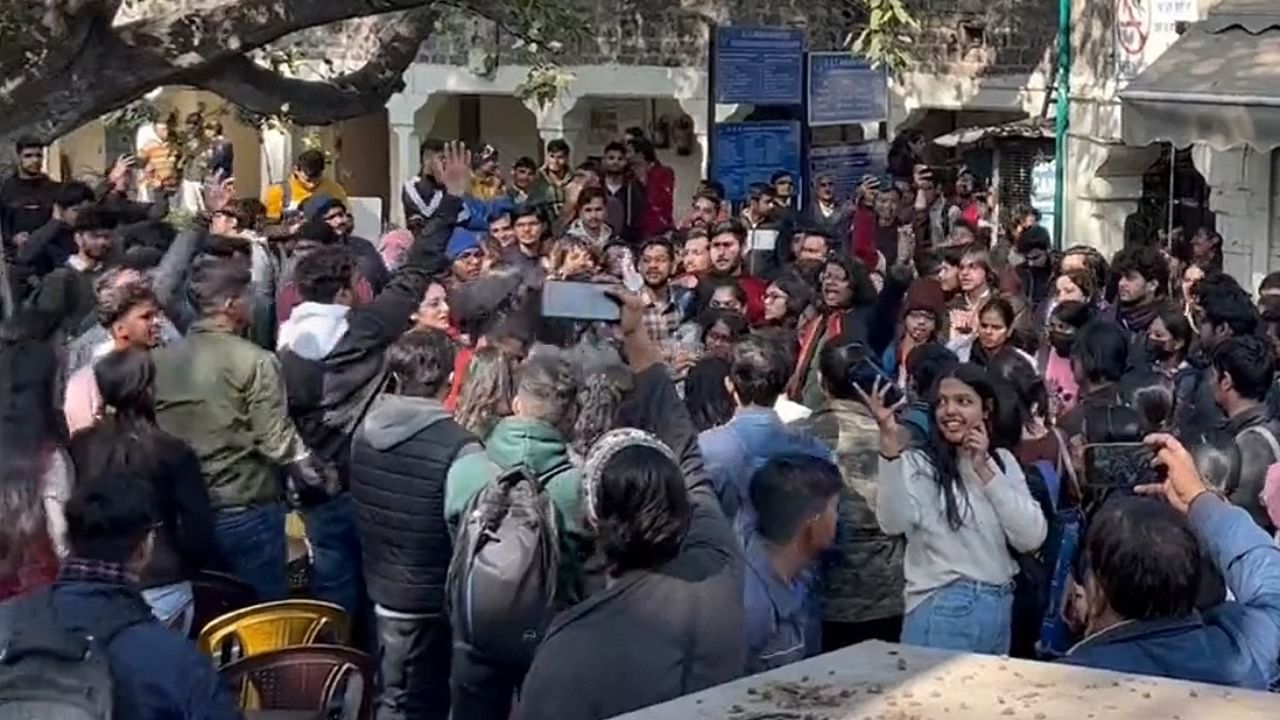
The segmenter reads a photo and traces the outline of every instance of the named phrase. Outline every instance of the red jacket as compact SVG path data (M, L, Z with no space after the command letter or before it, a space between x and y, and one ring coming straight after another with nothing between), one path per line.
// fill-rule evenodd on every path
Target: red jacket
M769 283L763 279L745 275L738 278L738 283L747 298L746 318L752 327L757 327L763 324L765 311L764 302L764 296Z
M660 164L654 164L649 169L644 180L645 192L645 206L638 225L642 240L659 234L674 227L673 212L675 175L671 168Z
M851 255L861 261L865 267L874 269L877 265L877 258L876 237L878 222L876 213L871 209L859 203L855 210L852 226Z

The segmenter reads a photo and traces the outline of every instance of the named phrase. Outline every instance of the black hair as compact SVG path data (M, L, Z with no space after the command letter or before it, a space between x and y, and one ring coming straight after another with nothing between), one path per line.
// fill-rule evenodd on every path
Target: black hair
M126 563L153 529L158 519L153 510L152 498L147 485L128 473L112 472L98 477L92 482L79 484L65 506L67 540L73 556L80 558L118 564Z
M787 317L793 319L797 318L813 303L814 293L812 286L795 269L782 274L774 280L772 284L777 285L780 290L787 294Z
M324 154L321 150L313 148L305 151L298 155L295 164L296 168L311 176L318 176L323 173L327 165L327 161Z
M675 462L655 448L637 445L620 449L603 464L594 502L598 544L609 564L609 573L615 577L629 570L658 568L678 555L691 513L683 472Z
M775 191L771 184L760 183L751 183L748 189L748 198L752 201L757 201L767 197L771 198L775 197Z
M1280 290L1280 271L1272 271L1264 277L1259 286L1259 295L1263 294L1266 290Z
M74 225L75 232L93 232L112 231L117 227L119 219L117 213L100 206L91 206L79 212L76 217Z
M840 267L845 273L851 291L850 307L870 306L875 304L878 294L872 281L870 272L864 264L858 260L842 254L836 254L824 261L823 269L833 265Z
M197 259L193 266L189 286L197 311L204 316L216 313L224 309L227 302L244 296L248 290L251 280L251 276L248 262L239 258L219 258L206 256Z
M790 369L785 350L758 336L751 335L739 340L734 349L730 376L741 404L765 407L772 407L785 389L790 375Z
M735 411L734 402L725 385L731 368L729 361L719 357L709 356L700 360L691 367L685 380L685 403L695 428L700 432L725 424L732 418Z
M597 186L589 186L582 189L578 197L578 207L584 206L593 200L600 200L606 204L609 196L607 192L603 187Z
M610 152L618 152L625 155L626 151L626 147L624 143L620 141L611 141L603 148L603 154L606 154Z
M819 356L819 369L824 389L834 398L844 400L862 399L852 380L853 370L867 358L868 350L864 342L846 341L825 344Z
M642 241L638 248L637 260L649 248L655 246L659 246L663 248L667 251L669 259L674 262L677 256L674 246L670 239L664 235L654 235Z
M533 171L537 171L537 164L530 156L521 156L514 161L513 169L523 169Z
M1164 296L1168 290L1169 274L1168 264L1156 248L1149 246L1130 246L1117 253L1113 260L1112 271L1117 278L1121 278L1131 273L1139 275L1147 282L1154 282L1156 286L1155 296Z
M995 296L985 302L981 307L979 313L979 318L992 310L1000 315L1006 327L1011 329L1014 323L1015 313L1011 303L1003 297Z
M707 233L709 240L713 240L717 236L725 234L731 234L736 237L740 245L744 245L747 237L747 231L742 222L734 218L730 218L716 223Z
M784 170L779 170L772 173L770 177L770 184L776 184L778 180L785 178L793 178L793 174Z
M37 148L43 150L48 144L33 135L20 135L15 142L15 151L19 153L26 149L33 148Z
M1008 385L1014 392L1024 418L1036 417L1048 426L1051 414L1048 391L1043 378L1031 364L1022 356L1016 353L999 353L988 365L990 371Z
M769 460L751 476L749 489L752 505L757 511L756 531L763 539L776 546L784 546L793 541L806 522L822 511L832 498L839 494L844 485L840 470L827 459L804 455L783 455Z
M627 144L635 154L639 155L648 162L655 163L658 161L656 151L654 145L647 139L643 137L628 139Z
M1175 399L1171 381L1162 373L1150 370L1141 370L1128 373L1122 383L1122 391L1125 404L1133 408L1142 421L1144 434L1168 430L1174 407Z
M1128 337L1118 325L1100 320L1094 320L1077 332L1070 357L1079 364L1083 379L1098 384L1119 381L1125 372L1128 360L1129 346Z
M1095 319L1098 313L1096 307L1090 303L1077 301L1066 301L1056 304L1050 314L1052 318L1078 330L1083 328Z
M564 435L569 435L576 418L578 395L581 383L578 369L566 353L554 348L549 348L543 351L532 354L519 365L516 372L516 393L522 404L525 416L540 420L559 429Z
M961 266L964 256L969 251L969 246L947 246L941 249L941 258L943 263L957 268Z
M1173 307L1164 307L1157 313L1156 318L1160 320L1175 341L1181 342L1182 347L1178 352L1178 357L1185 357L1190 353L1195 334L1190 322L1186 315L1178 309Z
M943 262L943 255L939 252L930 250L916 253L914 260L917 271L919 277L928 278L933 278L937 276L942 268Z
M530 204L520 204L511 209L512 222L514 223L522 218L531 216L536 218L541 222L543 219L541 211L537 206Z
M513 215L514 208L510 205L504 204L496 204L490 211L486 218L486 225L490 225L501 219L506 218L514 222Z
M716 292L723 288L730 288L737 299L746 307L748 299L745 291L735 277L721 276L709 276L698 283L694 296L697 312L702 313L712 309L710 304Z
M92 189L85 183L78 181L68 181L60 186L54 193L53 204L61 208L69 208L94 201L96 197Z
M916 346L907 357L905 367L911 385L916 388L920 396L926 396L937 382L939 378L948 373L960 362L954 352L941 343L931 342Z
M585 378L578 392L578 411L570 438L571 447L584 458L599 438L617 426L618 414L631 379L624 368L616 372L602 371L594 372Z
M747 332L748 325L744 315L720 309L708 309L698 314L697 322L701 330L701 339L705 342L706 335L716 323L724 322L737 339Z
M570 152L570 148L568 144L564 139L558 138L551 140L546 143L545 150L546 154L563 154L568 155Z
M305 221L298 231L298 238L326 246L332 246L338 244L338 236L331 226L322 217L313 217Z
M1234 280L1227 281L1225 274L1217 273L1198 282L1196 289L1198 304L1203 313L1203 323L1212 328L1227 326L1236 337L1254 334L1258 321L1258 312L1248 295Z
M1085 265L1087 269L1093 276L1095 287L1100 291L1107 287L1110 276L1109 266L1105 257L1096 249L1087 245L1076 245L1067 249L1062 256L1062 260L1071 255L1083 255L1085 259Z
M1049 251L1052 243L1051 238L1047 229L1038 225L1034 225L1024 230L1019 237L1017 243L1019 252L1023 254L1038 250L1043 251ZM1023 218L1026 214L1019 216Z
M445 145L444 141L437 138L426 138L420 143L419 150L419 158L428 153L440 153L444 151Z
M1235 390L1241 397L1257 401L1264 401L1274 379L1275 371L1275 359L1272 348L1266 340L1257 336L1249 335L1229 338L1217 347L1212 354L1212 366L1217 372L1220 378L1224 375L1230 375Z
M150 283L142 279L128 282L120 282L120 275L109 273L99 280L95 288L97 303L96 308L99 324L108 328L135 307L147 303L158 306L158 301Z
M437 398L448 385L453 372L455 353L453 342L442 332L435 329L425 328L411 331L403 335L386 350L386 367L390 376L388 389L400 395L427 398Z
M1201 584L1202 561L1200 544L1184 517L1168 504L1160 500L1136 497L1118 497L1107 501L1092 519L1084 543L1084 553L1089 571L1098 584L1111 609L1124 619L1140 621L1184 617L1193 611Z
M965 505L969 505L966 486L960 474L957 449L942 436L941 427L935 418L932 424L932 437L922 448L934 470L933 478L943 497L946 517L950 529L957 530L964 524L965 511L961 506L962 498ZM986 369L970 363L961 363L949 369L938 377L931 394L930 403L936 410L938 403L938 394L943 380L954 379L973 389L985 407L989 425L1005 411L1003 404L1009 398L997 392L995 383ZM997 448L1002 447L1003 433L997 433L989 429L991 455L995 456Z
M303 255L296 265L295 280L299 294L304 301L331 304L341 290L351 288L356 265L353 256L345 246L333 245L318 248Z

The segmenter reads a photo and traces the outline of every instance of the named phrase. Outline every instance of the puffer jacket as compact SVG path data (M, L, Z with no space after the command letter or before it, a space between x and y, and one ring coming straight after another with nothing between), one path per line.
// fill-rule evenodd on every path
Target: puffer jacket
M889 537L880 530L875 513L879 456L879 431L874 419L860 402L836 399L807 418L790 426L818 439L833 451L844 482L839 504L836 543L824 557L827 586L824 620L837 623L857 623L899 616L903 611L903 561L905 542L901 537Z
M402 613L435 614L444 610L445 582L453 552L444 512L445 483L449 469L455 459L483 451L476 438L456 423L439 400L384 394L374 402L352 444L351 490L363 557L363 569L370 598L380 606Z

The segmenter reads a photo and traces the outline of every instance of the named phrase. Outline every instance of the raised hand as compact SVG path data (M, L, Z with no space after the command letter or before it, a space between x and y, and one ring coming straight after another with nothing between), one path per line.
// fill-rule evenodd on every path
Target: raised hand
M443 151L437 155L436 160L438 169L435 175L444 185L447 193L460 197L466 193L471 179L471 164L472 156L465 144L459 141L452 141L445 144Z

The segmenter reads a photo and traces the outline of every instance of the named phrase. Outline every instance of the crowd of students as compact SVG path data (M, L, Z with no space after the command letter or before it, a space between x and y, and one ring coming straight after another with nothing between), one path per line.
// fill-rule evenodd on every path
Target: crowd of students
M0 453L0 648L19 634L23 598L50 596L64 621L91 629L108 617L132 618L106 647L133 717L233 718L238 712L210 665L184 640L193 618L192 578L203 568L234 573L266 601L288 596L286 514L302 517L312 570L308 596L339 604L365 633L357 642L378 658L377 718L605 718L872 638L1267 690L1280 674L1280 419L1280 275L1267 276L1255 299L1221 268L1221 238L1211 232L1154 237L1105 258L1082 239L1059 253L1031 210L998 228L977 177L963 170L954 181L898 152L888 178L865 178L852 198L838 198L832 177L815 177L811 202L796 208L795 178L779 172L734 214L717 182L703 182L683 219L673 210L672 176L640 132L571 170L565 143L548 143L544 165L520 158L504 180L496 151L427 141L420 174L401 187L405 226L372 241L355 236L341 186L324 176L324 156L306 152L260 204L220 178L205 188L203 225L176 230L128 194L127 166L98 188L64 182L49 203L5 210L33 227L5 240ZM550 280L603 283L622 310L614 323L542 316L542 291ZM1089 469L1090 445L1145 442L1156 474L1101 478ZM532 558L513 579L485 564L494 537ZM501 524L518 506L528 522Z

